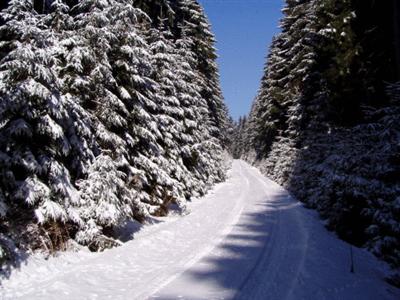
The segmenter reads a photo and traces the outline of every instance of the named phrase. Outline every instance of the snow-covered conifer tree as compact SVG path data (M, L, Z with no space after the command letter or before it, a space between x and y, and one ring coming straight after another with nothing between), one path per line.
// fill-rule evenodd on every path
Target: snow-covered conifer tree
M158 120L158 127L163 137L159 141L163 150L163 155L156 158L155 161L170 177L171 185L161 188L165 191L159 190L154 192L163 194L167 193L171 193L178 203L184 202L184 187L180 181L187 175L187 171L183 167L182 160L180 156L179 141L184 130L183 123L184 113L177 95L177 91L176 87L178 80L175 67L176 67L177 56L175 52L173 41L173 36L164 22L160 21L159 29L155 29L151 30L149 38L150 42L150 48L152 55L152 60L153 72L152 77L158 84L155 96L157 100L158 108L157 118Z
M209 128L204 124L208 124L209 117L206 100L200 96L200 88L196 83L198 76L198 72L196 69L196 56L193 50L193 42L187 31L185 23L181 25L181 37L176 41L177 49L176 71L177 77L176 85L177 95L184 113L183 123L184 129L179 140L179 148L181 152L182 161L189 173L184 180L188 191L195 191L203 195L206 190L205 184L209 177L216 175L211 170L215 171L219 168L214 168L219 164L218 159L214 159L210 154L216 155L216 151L217 147L212 147L214 138L210 135ZM217 175L214 180L219 180Z
M59 92L60 86L55 71L56 61L49 50L53 47L56 41L52 33L42 22L33 9L31 1L11 1L9 7L3 12L3 16L7 23L1 28L14 35L8 46L12 50L1 60L0 73L2 106L0 112L2 123L0 136L1 136L2 169L3 175L2 188L6 198L14 209L13 213L22 214L25 205L35 208L36 217L40 224L50 220L64 222L75 216L74 211L70 209L70 204L76 201L76 191L71 184L69 171L64 165L62 161L69 151L69 144L65 129L64 122L68 117L67 105ZM23 201L16 203L16 198Z
M145 215L144 207L140 203L133 188L135 184L134 178L130 178L131 182L127 185L126 174L119 170L111 152L107 154L99 154L89 169L87 178L78 182L81 203L79 212L83 222L80 229L77 234L76 239L80 243L88 245L93 249L100 249L114 245L116 242L104 234L105 229L112 228L120 224L128 218L132 219Z
M399 180L395 180L398 163L396 159L398 128L391 120L398 117L398 103L394 105L392 91L389 98L383 91L384 81L392 82L397 81L393 64L395 52L390 44L391 23L375 15L389 16L390 5L379 4L375 1L361 4L356 1L287 0L281 25L282 31L273 41L259 92L253 104L247 125L245 138L250 147L244 157L258 165L262 171L290 189L298 199L319 210L329 228L336 230L339 236L359 246L366 245L397 267L399 254L393 250L400 241L396 238L399 220L391 211L396 211ZM390 90L397 85L392 84Z
M162 215L167 213L169 204L176 203L182 207L191 196L205 193L210 186L224 177L221 154L226 137L227 112L220 93L212 34L200 6L194 1L187 2L195 9L189 13L186 6L173 1L89 0L54 0L50 1L12 0L0 16L5 24L0 26L0 34L4 41L0 45L0 217L15 240L22 241L28 247L46 247L55 250L63 247L67 238L73 238L95 250L116 244L111 235L112 229L128 219L143 221L148 214ZM30 237L36 238L35 234L28 234L28 227L34 229L44 240L29 241ZM15 225L19 225L24 237L16 238Z
M210 25L205 15L202 7L195 0L179 0L178 6L185 24L187 35L190 36L193 42L193 50L197 58L197 64L196 68L199 72L198 80L197 84L201 87L200 94L207 102L209 114L209 122L208 126L211 134L221 140L224 144L228 144L227 140L229 124L227 109L223 101L222 94L219 83L219 78L218 67L216 63L217 54L214 46L215 38L211 31Z

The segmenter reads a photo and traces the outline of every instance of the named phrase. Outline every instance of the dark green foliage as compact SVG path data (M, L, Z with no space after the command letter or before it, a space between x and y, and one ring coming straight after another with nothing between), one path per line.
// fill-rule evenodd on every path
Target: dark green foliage
M282 21L282 32L273 41L259 92L246 125L244 141L239 139L240 143L249 145L243 156L258 165L267 174L286 187L308 206L319 210L329 228L336 231L340 237L359 246L366 246L397 268L400 264L400 225L399 204L400 185L399 150L400 91L397 83L400 79L399 67L398 5L396 1L318 0L288 1L284 10L285 16Z

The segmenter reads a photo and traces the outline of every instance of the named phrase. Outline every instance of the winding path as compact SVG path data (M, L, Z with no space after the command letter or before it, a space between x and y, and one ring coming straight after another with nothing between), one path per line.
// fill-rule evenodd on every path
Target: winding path
M385 266L369 253L361 249L354 249L355 273L350 273L350 247L325 229L315 212L306 209L282 188L260 174L258 170L241 161L234 161L228 182L220 184L206 198L194 200L189 206L189 215L154 219L155 224L139 228L133 227L134 239L121 247L98 254L86 253L68 253L45 261L37 256L31 259L8 279L3 281L3 286L0 290L0 299L219 299L400 299L400 291L384 283Z

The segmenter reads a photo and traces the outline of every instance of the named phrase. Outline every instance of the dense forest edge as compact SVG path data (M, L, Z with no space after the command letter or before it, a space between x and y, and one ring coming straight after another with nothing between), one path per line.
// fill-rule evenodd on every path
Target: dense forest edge
M365 247L392 266L394 271L389 281L400 286L400 105L400 5L397 0L382 1L366 0L286 0L280 33L272 41L260 86L249 115L241 118L234 128L223 100L216 61L215 39L201 5L194 0L9 0L0 2L0 262L7 276L17 258L39 249L52 253L80 245L96 251L120 245L114 231L128 222L143 222L151 216L165 216L171 208L184 213L186 203L193 197L203 196L215 184L225 180L227 152L256 166L265 174L286 188L307 207L318 210L327 227L344 240L358 247Z
M275 37L271 45L260 88L249 115L241 118L236 125L232 150L234 157L243 158L260 168L262 172L284 186L308 207L318 210L329 229L336 231L339 237L357 246L369 248L374 254L390 263L395 270L400 268L400 52L400 6L398 1L348 0L287 0L281 25L282 32ZM399 272L391 278L400 284Z
M50 252L68 249L72 240L95 251L118 245L119 241L113 237L114 229L128 221L142 222L149 216L165 216L171 207L184 212L186 202L193 196L202 196L216 183L224 180L227 167L224 158L228 143L228 132L230 121L220 88L213 34L201 6L194 0L102 0L11 0L1 2L0 31L0 262L11 261L21 252L44 249Z

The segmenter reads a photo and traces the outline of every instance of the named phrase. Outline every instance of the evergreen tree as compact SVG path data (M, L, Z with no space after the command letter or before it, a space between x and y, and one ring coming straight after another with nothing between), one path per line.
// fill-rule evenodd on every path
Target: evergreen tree
M0 219L4 222L0 229L0 260L9 257L7 247L3 247L3 233L16 241L19 247L39 248L44 246L54 250L65 248L67 239L72 238L94 250L119 244L113 237L113 229L127 220L143 221L148 214L165 215L172 203L184 208L186 200L195 195L204 194L210 186L224 178L222 153L226 137L227 112L220 94L213 42L208 23L202 24L200 30L186 19L206 20L201 9L196 2L189 2L196 9L183 13L186 9L177 2L165 0L138 1L124 0L49 0L11 0L0 16L4 23L0 28L2 40L0 47ZM202 50L202 36L208 38L207 51Z
M197 191L201 195L205 193L209 185L219 181L224 177L221 161L222 150L219 142L213 138L207 126L209 119L207 101L201 97L200 90L202 89L197 85L198 71L196 68L197 57L193 49L193 40L190 36L188 30L188 25L184 23L180 25L181 37L176 41L178 58L177 61L177 74L179 78L177 88L178 94L184 113L183 123L184 129L179 147L184 165L190 172L187 180L185 179L188 191L193 190Z
M209 114L209 129L212 135L221 140L226 147L230 142L227 140L229 124L227 109L223 101L222 94L219 84L219 77L218 68L216 62L217 55L214 46L215 38L211 31L209 23L205 15L202 7L194 0L179 0L178 5L182 20L185 25L187 35L191 37L193 41L193 50L197 57L197 64L196 68L199 72L198 84L200 87L200 94L207 102Z
M50 30L44 26L33 9L31 1L11 1L9 7L3 13L4 18L7 22L1 29L13 33L15 38L12 42L11 50L3 59L0 65L2 86L1 92L2 104L0 114L3 121L0 134L2 159L1 170L3 174L1 183L3 192L9 204L12 208L12 214L22 215L27 206L35 208L35 214L40 223L44 223L50 220L65 222L70 218L74 219L76 215L71 205L77 201L75 188L71 185L69 172L62 161L69 151L69 143L66 133L65 121L68 117L69 105L59 93L60 85L55 73L56 60L51 55L55 40ZM24 202L16 201L19 198Z
M397 153L398 135L398 104L395 64L396 52L393 48L393 20L388 18L391 5L375 2L351 0L333 1L311 0L294 1L288 0L284 11L285 15L281 23L282 31L273 41L259 92L254 102L245 130L245 142L252 147L247 148L243 157L260 166L261 170L286 187L299 199L311 207L318 209L330 228L336 230L341 237L359 246L365 245L397 267L399 262L398 243L398 233L400 221L397 215L397 195L399 190ZM384 92L387 82L391 82L388 93Z

